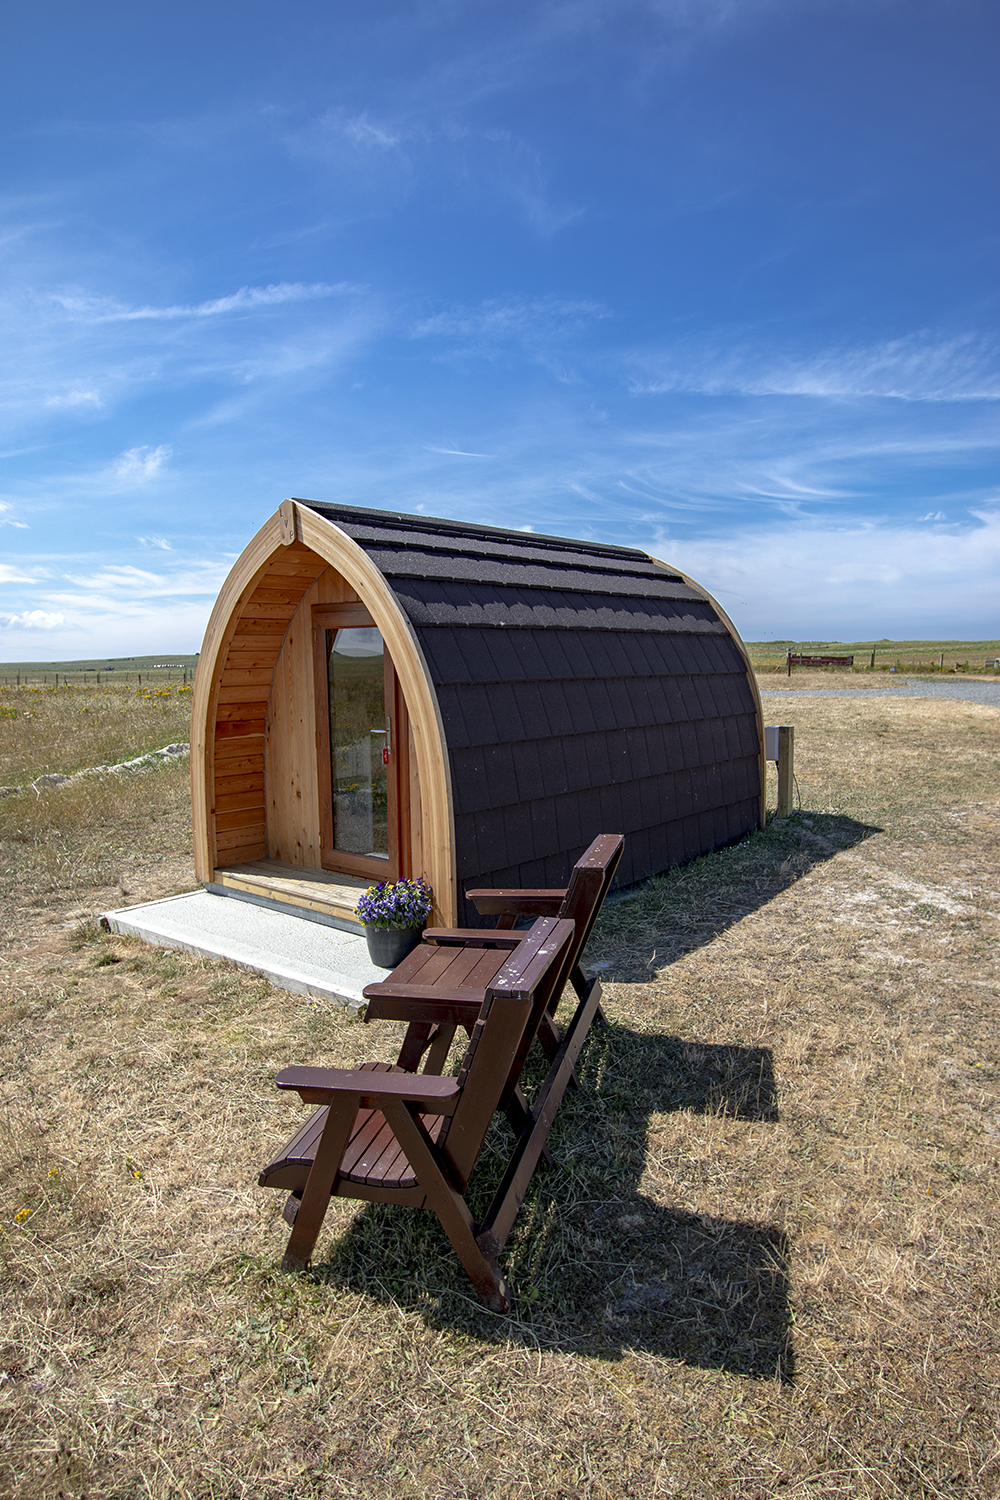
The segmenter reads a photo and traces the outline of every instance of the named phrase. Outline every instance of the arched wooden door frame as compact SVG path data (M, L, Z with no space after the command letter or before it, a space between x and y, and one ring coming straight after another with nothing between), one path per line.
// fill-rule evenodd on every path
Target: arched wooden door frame
M295 541L317 555L316 576L328 565L335 569L362 600L382 634L393 661L408 712L420 788L423 867L434 890L437 918L448 926L457 920L453 800L449 757L438 699L417 637L388 584L364 550L334 523L292 500L286 500L250 541L227 576L210 617L196 673L192 705L191 774L195 870L198 880L212 881L218 861L215 804L215 746L220 704L229 689L227 659L236 630L252 596L267 584L269 566Z

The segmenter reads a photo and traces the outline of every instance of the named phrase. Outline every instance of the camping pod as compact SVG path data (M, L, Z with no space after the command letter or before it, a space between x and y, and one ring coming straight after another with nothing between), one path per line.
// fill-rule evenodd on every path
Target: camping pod
M479 923L463 896L470 886L561 886L576 858L598 832L624 832L627 842L617 881L624 886L737 840L764 822L764 765L761 705L747 654L731 623L710 596L690 578L635 549L345 506L288 499L249 542L221 588L200 654L194 690L191 764L196 874L210 889L356 930L353 908L360 890L375 881L421 875L433 886L437 923Z

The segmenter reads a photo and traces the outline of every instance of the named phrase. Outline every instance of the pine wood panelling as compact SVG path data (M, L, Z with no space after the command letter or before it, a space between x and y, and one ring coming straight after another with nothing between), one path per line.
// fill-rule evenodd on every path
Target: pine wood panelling
M219 793L219 781L216 782L216 795L215 804L217 820L221 814L255 809L259 808L263 800L263 776L258 783L234 792ZM254 778L254 783L259 780Z
M227 579L212 615L196 674L192 721L192 780L196 871L200 879L212 879L216 864L262 857L265 852L264 739L267 703L274 664L289 620L301 598L325 562L298 542L287 548L276 547L278 527L275 517L251 541ZM233 786L233 775L241 773L245 779Z
M246 683L238 680L234 685L227 669L225 685L220 688L218 699L219 704L249 704L266 703L270 695L271 685L271 673L264 682ZM240 678L246 674L239 673ZM263 675L255 673L255 676Z
M288 906L336 917L341 922L350 922L359 934L364 930L355 915L356 901L368 882L348 876L310 870L305 872L297 867L271 860L259 860L216 871L218 882L228 888L267 898Z
M326 569L304 594L292 618L276 663L268 714L265 782L267 797L268 857L288 865L319 870L321 863L315 741L316 735L311 635L311 607L330 586L330 569Z
M217 796L216 801L217 807L219 797L223 795L230 795L253 789L263 789L264 781L263 770L258 774L221 774L228 768L223 764L217 764L217 771L215 784Z
M196 870L200 879L212 881L217 868L269 858L293 867L320 871L322 858L317 777L315 678L312 657L312 604L363 602L381 629L398 674L409 715L410 776L408 782L410 874L424 873L436 891L435 920L448 924L455 920L454 857L449 766L436 696L413 630L381 575L360 547L336 526L287 501L247 546L228 578L213 611L199 663L193 707L192 769Z
M240 864L265 858L265 840L262 828L256 838L250 837L245 838L241 835L219 834L217 844L220 861L224 864Z

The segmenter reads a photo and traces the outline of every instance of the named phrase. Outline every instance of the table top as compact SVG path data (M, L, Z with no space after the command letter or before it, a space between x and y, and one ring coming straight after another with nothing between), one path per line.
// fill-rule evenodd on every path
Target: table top
M487 948L421 943L388 975L385 983L395 988L415 985L432 986L436 989L449 990L454 988L484 990L491 983L510 955L510 945L500 948Z
M424 1002L433 1007L435 1017L445 1019L439 1008L442 1004L454 1010L448 1018L465 1022L474 1019L482 1005L486 990L510 956L510 945L491 948L421 943L381 982L366 986L363 993L369 1001L368 1018L417 1019L413 1005Z

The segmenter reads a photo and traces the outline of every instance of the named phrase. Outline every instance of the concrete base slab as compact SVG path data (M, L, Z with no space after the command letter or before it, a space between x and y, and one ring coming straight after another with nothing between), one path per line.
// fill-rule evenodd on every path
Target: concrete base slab
M253 904L199 890L171 898L104 913L102 920L111 931L139 937L153 944L226 959L269 978L277 986L296 993L339 1003L355 1013L365 1005L362 991L366 984L387 979L387 971L371 963L364 938Z

